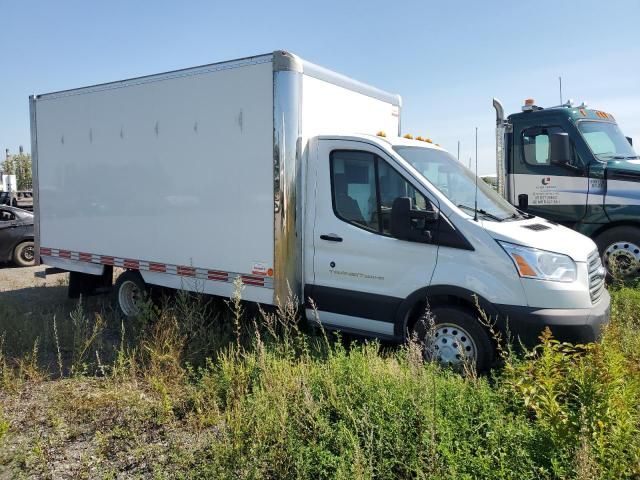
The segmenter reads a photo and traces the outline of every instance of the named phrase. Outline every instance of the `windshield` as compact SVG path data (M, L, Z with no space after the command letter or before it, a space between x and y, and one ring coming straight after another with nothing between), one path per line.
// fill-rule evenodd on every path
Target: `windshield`
M596 158L603 161L612 160L631 159L638 157L633 148L621 131L617 124L613 123L593 121L582 121L578 123L578 127L583 136Z
M409 163L452 202L465 211L468 215L473 216L475 201L475 192L476 178L473 172L466 168L451 155L444 151L426 148L398 146L393 149ZM478 195L477 200L479 214L490 219L503 220L510 218L519 218L518 211L498 194L495 190L481 179L477 179Z

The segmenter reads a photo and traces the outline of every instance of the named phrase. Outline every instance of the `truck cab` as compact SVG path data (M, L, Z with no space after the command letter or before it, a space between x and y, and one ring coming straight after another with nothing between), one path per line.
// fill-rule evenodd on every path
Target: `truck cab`
M576 107L570 102L556 107L540 108L530 99L525 102L522 112L513 114L504 119L499 101L494 101L497 113L498 131L497 135L498 189L509 202L530 213L564 225L592 238L596 243L609 275L625 279L636 279L640 273L640 159L634 150L630 139L625 137L611 114L587 108L585 104Z
M486 366L492 354L491 341L475 318L476 302L499 327L527 345L535 344L542 329L548 325L559 339L583 343L595 340L609 313L609 297L604 285L604 274L594 241L560 225L518 211L447 152L432 143L405 138L367 135L323 135L310 139L305 158L304 291L308 319L329 328L398 340L413 332L422 337L420 320L427 305L437 319L435 327L436 346L440 360L453 363L468 355L476 364Z

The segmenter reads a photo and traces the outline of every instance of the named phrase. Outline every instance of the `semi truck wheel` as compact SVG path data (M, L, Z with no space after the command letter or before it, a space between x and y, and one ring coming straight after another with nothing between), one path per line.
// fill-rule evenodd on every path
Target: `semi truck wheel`
M117 306L122 315L128 318L135 318L140 314L148 292L147 286L139 272L129 270L122 273L117 279L114 290Z
M424 345L425 358L434 359L444 366L450 366L456 369L462 369L464 362L474 364L477 372L483 372L489 369L494 360L494 348L487 332L469 310L453 306L435 306L431 308L431 312L434 317L434 325L431 327L420 321L413 327L413 332Z
M13 261L16 265L20 267L25 267L32 266L35 264L35 260L34 241L25 241L16 246L13 256Z
M640 277L640 228L629 226L621 226L609 229L598 236L595 240L609 278L616 278L622 280L632 280Z

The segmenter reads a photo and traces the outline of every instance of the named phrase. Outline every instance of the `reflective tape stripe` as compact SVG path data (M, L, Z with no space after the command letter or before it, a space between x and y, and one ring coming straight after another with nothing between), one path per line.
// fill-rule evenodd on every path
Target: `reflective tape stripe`
M181 276L191 276L191 277L195 276L195 268L191 267L182 266L178 266L177 269L177 274Z
M152 262L149 262L148 267L149 271L158 272L162 272L162 273L166 272L166 265Z
M189 277L201 280L233 283L238 277L244 285L273 288L273 277L239 273L180 265L174 265L128 258L121 258L84 252L77 252L47 247L40 247L40 256L50 256L90 263L122 267L122 268Z
M140 263L136 260L129 259L125 259L122 263L125 268L136 269L140 269Z

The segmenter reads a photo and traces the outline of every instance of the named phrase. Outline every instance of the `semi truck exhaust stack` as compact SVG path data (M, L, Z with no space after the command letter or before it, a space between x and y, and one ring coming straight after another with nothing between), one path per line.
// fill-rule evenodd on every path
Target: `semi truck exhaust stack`
M504 144L506 125L502 103L497 99L493 97L493 106L496 111L496 170L497 190L500 195L506 198L505 174L506 168L506 158L504 148Z

